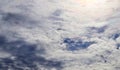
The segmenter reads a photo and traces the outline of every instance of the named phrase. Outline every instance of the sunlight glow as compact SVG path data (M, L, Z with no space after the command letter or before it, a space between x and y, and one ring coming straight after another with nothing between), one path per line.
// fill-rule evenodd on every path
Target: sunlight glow
M87 21L92 20L104 20L111 16L116 10L119 6L120 4L119 5L120 1L118 0L110 0L112 1L106 0L66 0L66 2L63 2L63 3L65 10L67 10L72 17L73 14L74 19L76 16L77 19L81 21L83 20L84 21L89 20ZM81 18L82 20L80 20Z

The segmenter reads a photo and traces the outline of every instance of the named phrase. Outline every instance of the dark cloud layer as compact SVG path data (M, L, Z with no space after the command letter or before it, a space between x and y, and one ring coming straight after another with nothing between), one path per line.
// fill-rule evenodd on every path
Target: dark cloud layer
M22 40L10 41L9 43L5 36L0 36L0 50L10 53L12 55L11 57L1 58L0 59L0 70L6 70L10 69L15 70L39 70L37 64L38 62L38 64L44 66L42 67L52 68L56 68L61 69L62 67L62 62L58 61L51 60L47 60L46 58L38 56L36 56L36 49L37 45L28 43ZM14 59L11 58L14 57Z

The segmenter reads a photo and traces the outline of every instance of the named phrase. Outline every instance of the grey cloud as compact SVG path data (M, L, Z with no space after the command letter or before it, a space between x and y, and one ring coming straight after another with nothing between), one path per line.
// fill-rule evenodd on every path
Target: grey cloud
M61 69L62 65L62 62L51 60L47 60L46 58L39 56L40 57L36 56L36 52L37 48L36 50L37 45L31 44L26 42L22 40L12 41L9 42L6 38L5 36L0 36L0 50L10 53L12 56L5 58L0 58L0 68L3 70L9 69L16 70L24 70L26 68L29 70L39 70L36 63L38 63L43 66L46 67L56 68L60 69L59 68ZM16 57L13 59L11 59L11 57Z

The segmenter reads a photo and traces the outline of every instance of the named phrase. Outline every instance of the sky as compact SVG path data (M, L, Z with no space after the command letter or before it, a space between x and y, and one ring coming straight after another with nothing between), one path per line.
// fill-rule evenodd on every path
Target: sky
M120 59L119 61L120 55L119 57L120 51L120 0L13 0L11 1L7 0L3 0L5 1L0 0L0 63L1 67L0 70L8 70L6 69L17 70L19 69L24 70L26 69L31 70L120 70ZM6 66L3 65L6 64ZM16 64L18 63L19 65Z

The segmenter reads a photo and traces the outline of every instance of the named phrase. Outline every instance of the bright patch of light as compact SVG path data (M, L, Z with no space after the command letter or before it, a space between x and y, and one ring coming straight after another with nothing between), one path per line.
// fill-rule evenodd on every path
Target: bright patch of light
M84 23L88 22L89 22L89 23L97 20L102 21L107 20L105 19L111 18L109 17L113 15L113 12L114 14L117 8L118 10L119 4L119 0L114 0L110 1L106 0L67 0L65 1L61 4L65 7L62 7L67 11L69 12L66 14L66 15L75 19L77 20L74 20L80 23L86 22Z

